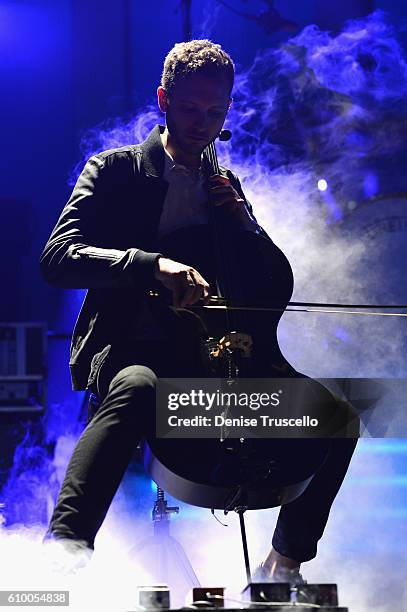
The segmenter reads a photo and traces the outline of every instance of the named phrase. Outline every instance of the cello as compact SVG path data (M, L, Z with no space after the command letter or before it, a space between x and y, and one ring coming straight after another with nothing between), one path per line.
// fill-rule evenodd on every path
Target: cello
M277 325L293 292L293 274L287 258L260 227L253 232L233 226L224 211L213 206L209 200L209 224L179 229L162 239L159 249L164 256L196 268L217 290L208 307L174 308L170 306L170 295L162 291L151 291L152 311L174 329L174 340L183 353L189 372L201 372L200 376L221 379L232 385L239 379L255 379L284 380L288 389L292 381L300 382L300 389L290 400L308 406L316 404L324 406L324 423L315 437L278 437L268 438L234 437L228 432L216 439L177 439L148 436L144 444L144 467L154 480L177 499L197 506L228 511L238 506L247 509L269 508L290 502L302 493L326 458L329 448L328 432L337 433L337 403L329 391L313 380L296 371L283 356L277 341ZM203 151L203 167L206 178L221 173L213 141ZM250 310L252 306L271 304L281 307Z

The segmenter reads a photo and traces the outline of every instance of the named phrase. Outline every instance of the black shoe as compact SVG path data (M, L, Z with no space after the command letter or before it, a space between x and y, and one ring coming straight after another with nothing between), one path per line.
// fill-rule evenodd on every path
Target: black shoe
M85 541L59 537L47 537L43 542L45 551L51 566L51 571L64 574L75 574L80 570L85 568L91 560L94 551L89 547Z
M260 564L255 570L252 576L252 582L279 583L283 582L286 583L290 583L291 586L295 586L307 584L306 580L304 580L298 568L291 569L283 567L280 567L271 575L269 571L264 568L263 564Z

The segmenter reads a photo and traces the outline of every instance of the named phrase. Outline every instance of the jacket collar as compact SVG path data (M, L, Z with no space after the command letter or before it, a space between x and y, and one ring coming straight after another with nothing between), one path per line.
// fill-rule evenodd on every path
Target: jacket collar
M146 140L141 144L142 156L142 161L146 176L150 176L158 178L162 178L165 170L165 155L164 148L162 144L161 135L165 130L164 126L157 124L151 131ZM228 176L227 170L221 166L220 169L220 173L225 176Z
M165 166L165 154L161 139L161 135L164 131L165 127L161 125L156 125L150 133L145 141L141 145L143 164L146 175L162 178Z

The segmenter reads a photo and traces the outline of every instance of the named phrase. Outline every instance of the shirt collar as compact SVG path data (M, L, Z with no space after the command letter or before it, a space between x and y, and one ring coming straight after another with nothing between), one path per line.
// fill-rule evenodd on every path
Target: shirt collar
M164 174L167 175L171 173L194 177L200 175L202 172L202 162L200 168L193 167L189 167L179 163L175 162L171 155L165 147L163 147L165 155L165 165Z

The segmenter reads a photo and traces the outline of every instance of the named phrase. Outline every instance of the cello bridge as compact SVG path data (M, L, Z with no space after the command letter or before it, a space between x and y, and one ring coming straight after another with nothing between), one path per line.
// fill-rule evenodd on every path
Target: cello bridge
M234 331L227 334L219 340L212 338L207 338L206 343L208 354L210 360L229 359L234 353L238 352L241 357L246 358L251 357L253 344L252 337L248 334Z

